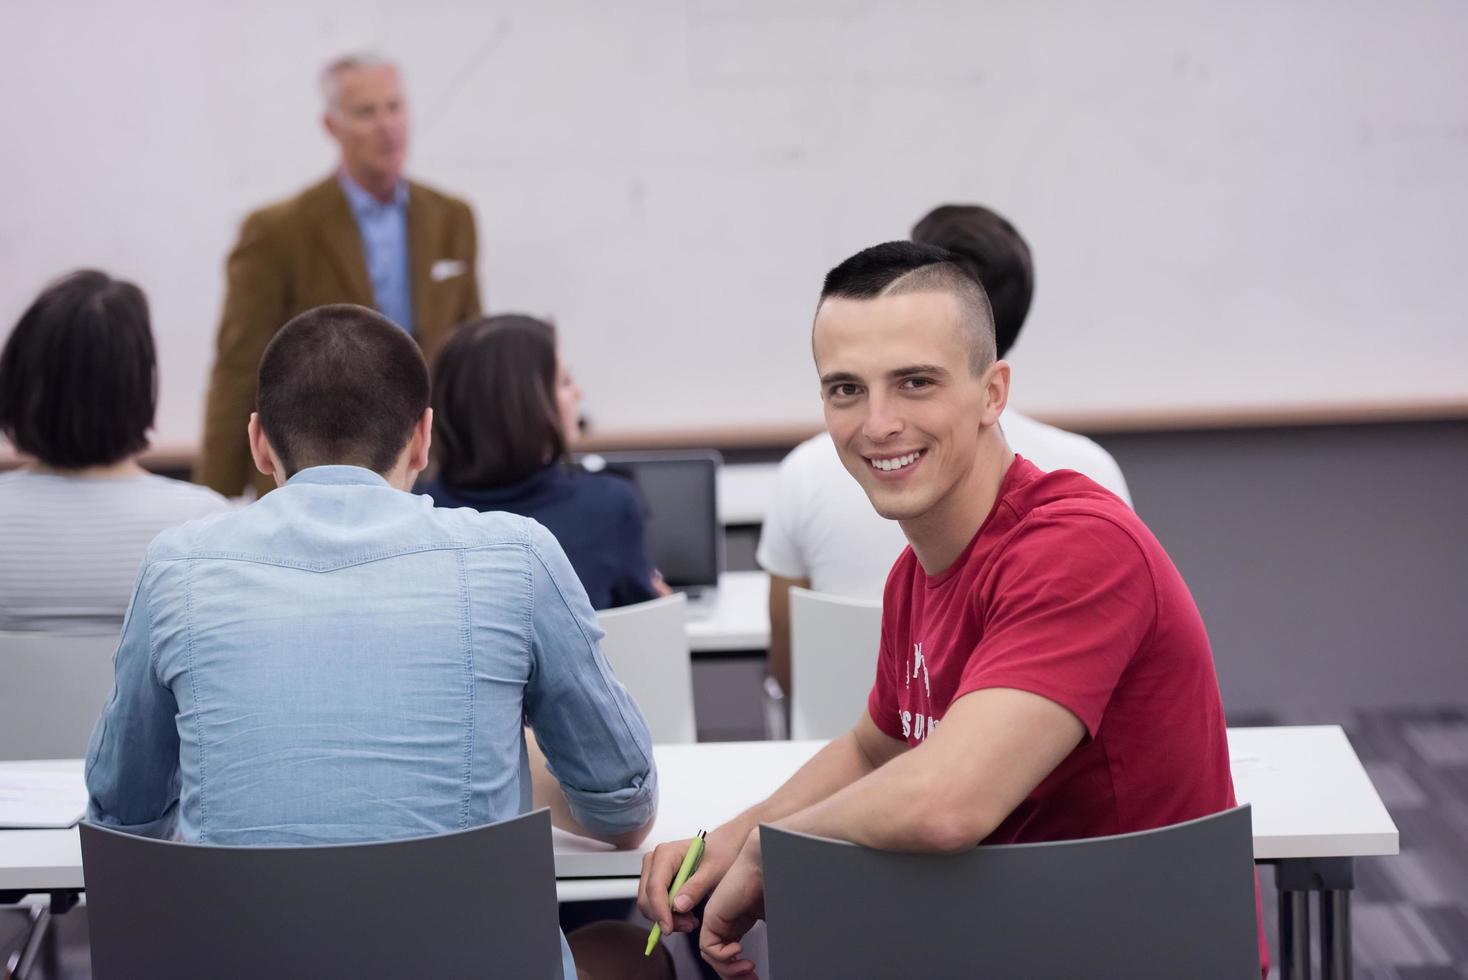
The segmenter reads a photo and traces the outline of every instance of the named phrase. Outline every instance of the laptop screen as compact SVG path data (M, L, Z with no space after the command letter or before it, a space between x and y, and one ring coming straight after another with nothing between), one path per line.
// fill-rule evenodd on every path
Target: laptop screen
M722 459L716 451L618 452L583 456L580 461L589 471L597 468L596 458L604 461L605 470L625 477L635 484L644 503L646 518L646 537L650 560L670 586L679 589L696 589L716 587L722 564L722 537L717 508L717 473Z

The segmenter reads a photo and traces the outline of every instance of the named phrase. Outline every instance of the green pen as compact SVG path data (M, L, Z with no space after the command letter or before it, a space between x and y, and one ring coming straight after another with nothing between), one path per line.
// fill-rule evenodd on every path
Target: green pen
M669 893L670 906L678 892L696 870L704 851L706 834L702 830L690 842L690 846L672 883ZM649 956L661 937L661 923L654 923L649 935L644 955Z

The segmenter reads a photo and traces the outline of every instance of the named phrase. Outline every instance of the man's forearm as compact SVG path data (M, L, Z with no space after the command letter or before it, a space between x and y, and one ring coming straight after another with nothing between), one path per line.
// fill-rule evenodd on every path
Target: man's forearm
M577 835L604 842L621 849L633 848L641 844L651 829L651 824L624 833L609 835L588 830L576 816L559 783L549 770L543 753L530 730L526 729L525 734L532 785L532 805L536 808L545 807L549 809L553 826Z
M921 745L822 800L778 820L781 827L880 849L923 852L956 852L974 846L990 835L1042 780L1064 760L1086 734L1084 724L1066 708L1037 694L1018 690L996 688L970 692L953 702L939 728Z
M978 842L971 835L971 820L962 827L947 818L945 794L932 773L912 752L793 812L761 820L787 829L850 842L877 849L914 852L942 852L962 850Z
M532 786L532 803L535 808L545 807L550 810L552 825L580 836L591 836L575 817L556 779L548 770L545 758L532 733L527 729L525 733Z
M764 801L750 808L720 827L718 833L740 841L759 824L778 821L823 800L871 773L881 762L870 758L854 734L850 732L832 741L803 766L773 794Z

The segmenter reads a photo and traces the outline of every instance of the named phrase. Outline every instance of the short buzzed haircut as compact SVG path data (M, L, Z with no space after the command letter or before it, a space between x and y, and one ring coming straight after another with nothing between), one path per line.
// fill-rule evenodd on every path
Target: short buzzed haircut
M982 205L948 205L935 207L912 228L911 237L916 242L948 249L963 267L982 284L991 304L995 326L997 357L1004 358L1015 341L1025 321L1032 302L1034 287L1034 269L1030 248L1016 228L1000 214Z
M429 403L429 374L418 345L390 320L373 310L350 304L334 304L306 311L285 324L266 348L259 367L257 403L261 426L285 469L286 477L311 466L335 464L363 466L383 475L393 467Z
M918 292L945 292L953 294L960 306L961 326L969 345L971 372L977 377L996 359L993 313L982 285L966 271L953 254L943 248L906 241L893 241L867 248L843 261L826 275L821 295L822 302L831 297L861 299Z

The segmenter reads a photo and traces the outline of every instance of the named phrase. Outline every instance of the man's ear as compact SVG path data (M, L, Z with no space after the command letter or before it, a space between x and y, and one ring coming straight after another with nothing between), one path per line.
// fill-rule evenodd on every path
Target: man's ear
M274 478L278 487L284 485L284 470L266 437L257 412L252 412L247 427L247 434L252 458L258 470L263 474Z
M1011 367L1007 361L1000 360L992 364L986 372L983 383L984 389L984 399L981 426L988 427L997 423L1007 404L1010 389L1011 375Z
M431 407L425 409L424 413L415 425L409 444L409 469L415 473L420 472L428 466L431 446L433 411Z

